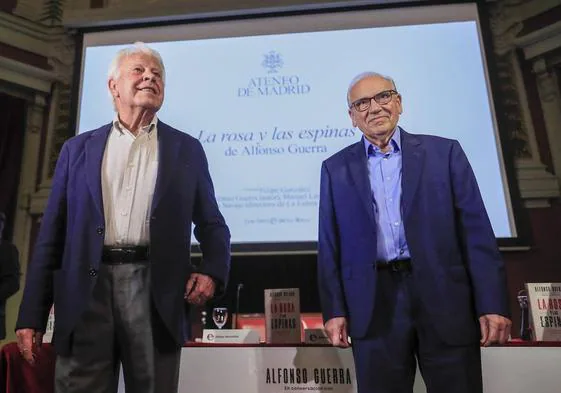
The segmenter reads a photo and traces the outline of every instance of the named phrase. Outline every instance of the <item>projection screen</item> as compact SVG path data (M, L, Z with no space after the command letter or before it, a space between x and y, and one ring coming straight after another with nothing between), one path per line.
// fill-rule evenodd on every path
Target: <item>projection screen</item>
M471 162L497 238L515 238L517 234L493 105L476 5L471 4L375 10L364 10L144 27L85 33L83 39L77 127L78 134L110 122L115 116L107 90L107 68L118 50L136 41L143 41L161 53L166 67L165 101L157 119L199 139L207 155L219 206L231 230L233 249L249 252L314 251L317 239L320 162L345 147L361 139L361 132L353 127L347 112L346 93L351 79L361 72L374 71L394 78L405 107L399 125L409 133L432 134L459 140Z

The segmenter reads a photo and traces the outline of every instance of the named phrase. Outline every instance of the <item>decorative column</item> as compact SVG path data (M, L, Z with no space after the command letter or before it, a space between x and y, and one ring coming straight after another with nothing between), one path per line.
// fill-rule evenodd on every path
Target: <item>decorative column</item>
M39 189L42 189L46 187L50 189L50 183L61 147L66 140L75 135L75 130L70 129L71 120L74 115L70 112L72 95L72 76L74 72L74 64L75 44L74 39L71 35L65 34L59 36L58 40L53 47L53 52L51 57L49 57L49 64L53 66L53 72L55 73L56 81L53 87L53 97L52 108L48 131L48 137L45 157L42 168L41 180Z
M561 196L559 183L556 177L548 172L540 157L536 139L534 127L530 112L527 94L519 59L516 52L518 45L518 36L523 28L523 20L530 16L529 12L530 6L539 4L533 1L507 1L503 0L488 4L490 11L490 21L496 58L499 83L499 89L505 113L503 118L502 131L507 132L514 155L518 183L522 199L527 207L544 207L549 206L549 199Z
M554 172L561 183L561 97L559 87L559 81L555 72L548 66L544 57L538 57L533 62L532 66L536 79L545 126L547 132L552 159Z
M524 133L526 142L524 154L516 153L516 159L515 166L517 170L517 174L520 191L526 207L545 207L549 206L549 199L559 197L560 193L559 182L557 178L546 170L546 166L541 162L532 119L529 107L530 107L527 95L519 60L513 50L510 55L513 80L516 91L519 104L519 109L521 125L526 131ZM518 141L515 135L511 135L511 142L516 148Z
M36 92L33 101L28 102L27 117L27 122L25 132L25 139L19 188L18 191L18 199L14 230L14 243L18 246L20 253L20 260L27 261L31 219L29 215L32 197L35 191L36 180L36 176L30 176L31 173L36 173L40 160L39 154L41 142L41 132L47 112L49 93Z
M48 27L29 19L38 19L38 13L33 12L41 9L41 1L38 5L28 0L20 0L18 4L19 15L4 14L0 13L0 42L15 48L15 53L32 53L40 65L26 64L26 57L12 59L0 55L0 81L5 81L9 94L23 98L27 103L26 123L24 133L24 145L22 155L22 163L15 215L13 241L19 250L22 273L24 277L29 259L29 253L37 227L39 215L43 212L48 191L48 181L41 171L44 166L46 151L42 143L49 143L49 135L56 123L55 115L56 111L53 105L54 98L60 96L58 86L62 77L65 82L72 77L72 69L62 69L55 60L49 68L46 60L60 52L57 48L65 36L62 28ZM7 341L15 339L13 329L17 315L18 305L21 299L22 290L9 299L6 309Z

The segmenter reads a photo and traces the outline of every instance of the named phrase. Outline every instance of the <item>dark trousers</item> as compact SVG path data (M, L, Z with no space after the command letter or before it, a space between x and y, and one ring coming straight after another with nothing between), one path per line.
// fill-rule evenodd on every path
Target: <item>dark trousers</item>
M179 370L180 349L162 353L154 344L154 334L161 334L154 326L155 311L152 311L150 283L150 265L144 262L118 265L101 265L98 274L98 279L93 291L90 305L79 322L73 336L71 355L57 357L55 373L55 389L57 393L113 393L117 391L119 368L122 363L126 393L177 393Z
M482 393L482 383L480 349L477 341L470 345L454 346L448 345L440 340L420 301L414 285L414 278L411 272L395 272L385 270L379 272L377 284L376 301L373 319L368 337L361 339L353 339L352 344L359 393L412 393L417 363L426 386L428 393Z

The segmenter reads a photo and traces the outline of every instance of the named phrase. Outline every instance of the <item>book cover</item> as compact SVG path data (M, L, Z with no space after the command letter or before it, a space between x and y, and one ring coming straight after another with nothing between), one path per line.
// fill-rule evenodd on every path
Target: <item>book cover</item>
M268 289L264 290L265 302L266 343L285 344L293 344L301 342L301 324L300 313L299 288L286 288L284 289Z
M536 341L561 341L561 283L526 283L526 288L528 299L528 305L533 336Z

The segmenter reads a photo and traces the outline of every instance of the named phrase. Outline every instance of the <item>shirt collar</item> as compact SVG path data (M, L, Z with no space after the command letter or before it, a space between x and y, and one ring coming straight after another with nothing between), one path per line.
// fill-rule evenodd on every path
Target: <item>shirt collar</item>
M141 128L140 133L139 131L138 136L142 135L146 132L148 135L149 140L157 133L153 132L156 129L158 120L156 115L154 115L150 123L147 125ZM126 131L130 133L130 131L121 123L117 114L113 121L113 128L117 131L122 135Z
M392 146L392 150L389 152L397 152L401 150L401 140L400 127L396 127L396 128L390 140L390 145ZM374 152L382 153L379 147L373 144L364 137L362 137L367 158L371 150L370 149Z

